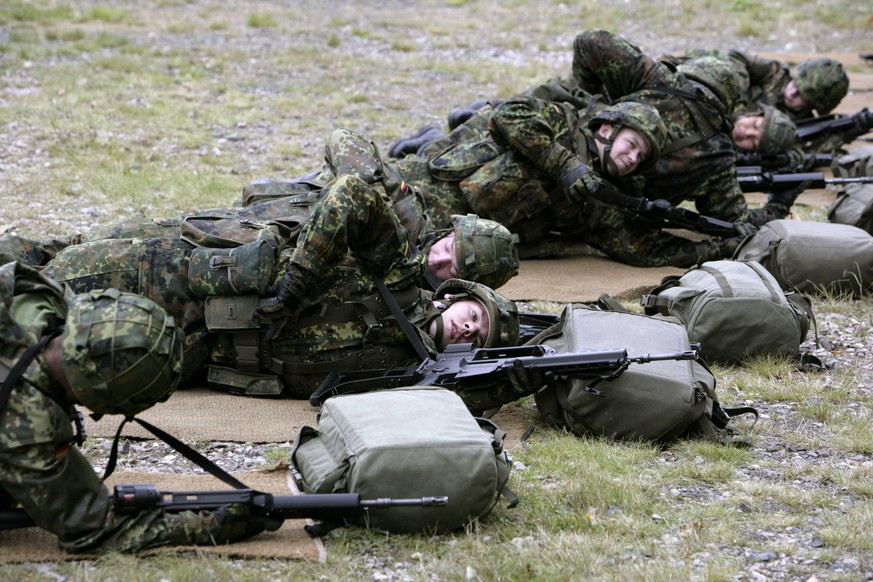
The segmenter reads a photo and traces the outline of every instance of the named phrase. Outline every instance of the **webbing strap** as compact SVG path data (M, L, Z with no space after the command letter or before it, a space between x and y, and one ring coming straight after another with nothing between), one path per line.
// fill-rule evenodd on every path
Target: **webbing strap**
M723 296L727 298L735 297L733 291L729 283L723 273L716 269L709 267L704 264L697 267L701 270L711 275L715 279L722 291Z
M11 368L0 389L0 410L2 410L8 400L12 390L22 378L25 371L49 341L62 333L59 321L54 316L50 316L45 333L37 343L28 347L22 355Z
M782 299L785 295L772 286L769 276L769 272L758 263L754 262L746 262L745 264L754 270L759 276L762 282L769 292L774 303L782 304Z
M118 444L123 428L128 421L134 421L166 443L189 460L213 476L232 487L239 489L248 489L248 487L212 461L180 440L159 428L141 419L133 417L127 417L120 424L114 437L109 459L102 480L108 478L113 472L117 463Z
M402 310L391 292L387 288L381 278L375 276L374 280L383 298L418 356L422 362L432 359L423 342L411 323Z

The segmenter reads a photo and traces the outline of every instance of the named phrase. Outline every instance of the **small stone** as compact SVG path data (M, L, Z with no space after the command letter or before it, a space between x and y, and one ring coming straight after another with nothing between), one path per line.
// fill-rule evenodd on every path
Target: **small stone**
M749 555L748 559L752 562L769 562L774 560L778 558L778 554L773 551L767 551L763 552L755 552Z

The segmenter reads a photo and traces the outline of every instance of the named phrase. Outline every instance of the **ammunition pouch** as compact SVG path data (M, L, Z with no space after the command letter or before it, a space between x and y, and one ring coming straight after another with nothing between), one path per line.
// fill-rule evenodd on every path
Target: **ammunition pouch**
M211 248L199 247L192 250L188 271L188 286L192 294L197 297L225 295L265 294L270 284L276 260L277 248L273 242L262 239L232 248Z
M284 390L284 384L280 377L282 370L282 362L272 357L269 343L263 341L264 336L259 327L259 318L256 312L260 301L257 295L243 295L241 296L208 296L205 302L205 315L207 328L210 333L223 333L231 335L236 359L234 368L212 365L207 366L207 384L212 388L236 394L251 396L279 396ZM269 373L262 373L265 369Z
M289 181L259 180L244 187L242 193L242 206L246 207L259 202L281 198L298 198L301 202L318 196L325 185L314 180L307 180L308 176L299 180Z
M484 139L463 141L447 148L432 158L428 164L429 172L434 178L448 182L458 182L468 177L486 164L504 153L507 149L497 145L489 136Z

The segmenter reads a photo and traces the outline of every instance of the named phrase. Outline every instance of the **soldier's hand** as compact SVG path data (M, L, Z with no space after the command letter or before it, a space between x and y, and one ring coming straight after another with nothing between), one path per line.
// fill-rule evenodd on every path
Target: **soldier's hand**
M573 159L565 165L559 178L559 183L570 197L577 201L581 201L591 194L597 191L601 184L601 180L590 171L590 168L579 160Z
M507 377L516 395L516 399L535 393L546 384L543 374L539 369L533 368L526 368L519 360L515 360L511 368L507 369Z
M812 184L812 181L807 180L792 188L781 191L773 192L768 195L767 204L778 204L783 206L789 211L791 207L794 204L798 196Z
M262 318L268 320L274 320L285 316L287 312L285 305L276 297L272 297L262 301L256 311L257 314Z
M289 269L284 274L276 290L276 297L263 301L256 311L263 319L272 320L288 317L298 313L303 303L302 299L305 292L305 287L296 270Z
M222 543L233 542L246 539L265 531L276 531L283 523L285 519L262 515L253 511L249 505L241 503L223 505L215 511L215 516L218 522L219 528L216 534L216 543Z

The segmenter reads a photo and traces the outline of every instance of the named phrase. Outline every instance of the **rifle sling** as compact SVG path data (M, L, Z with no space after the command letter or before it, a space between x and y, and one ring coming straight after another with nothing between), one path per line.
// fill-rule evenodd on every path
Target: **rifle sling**
M115 435L109 458L102 479L103 481L111 475L115 468L117 462L118 444L123 428L127 422L133 420L169 445L187 459L223 482L236 489L251 489L206 457L183 442L157 427L141 419L133 417L126 417L120 424Z
M421 362L432 359L423 342L411 323L402 310L393 295L387 288L381 278L375 276L374 281L382 296L410 343L415 350Z

